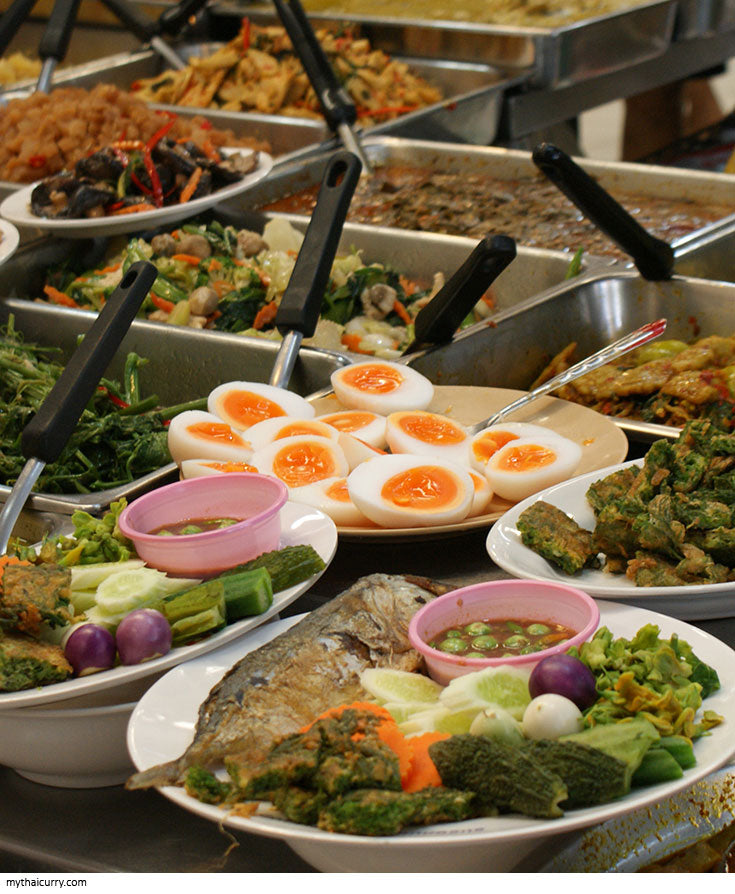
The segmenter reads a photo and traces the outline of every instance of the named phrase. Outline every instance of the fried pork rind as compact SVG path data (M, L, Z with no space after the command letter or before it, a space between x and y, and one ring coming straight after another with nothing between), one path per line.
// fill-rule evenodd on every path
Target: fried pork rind
M36 687L65 680L72 674L72 667L65 658L63 650L59 646L38 641L22 634L0 633L0 691L12 692Z
M595 566L598 562L597 551L592 533L584 529L558 508L539 499L525 510L518 519L517 526L524 544L569 574L573 574L587 566Z
M71 587L71 572L69 568L51 564L31 565L7 565L4 572L0 597L0 628L26 633L35 637L39 636L41 622L45 622L51 627L64 626L72 621L73 613L70 605Z

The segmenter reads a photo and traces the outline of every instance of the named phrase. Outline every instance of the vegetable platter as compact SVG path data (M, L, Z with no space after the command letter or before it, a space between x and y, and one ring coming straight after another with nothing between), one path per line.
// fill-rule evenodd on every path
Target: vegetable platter
M190 797L184 789L167 785L160 790L167 798L192 813L241 831L280 839L320 871L359 871L410 872L420 865L423 872L457 871L508 871L549 837L600 823L655 804L713 772L732 756L734 745L727 728L735 721L735 694L726 685L709 696L705 704L724 718L724 726L697 740L694 749L697 763L678 779L632 790L628 795L598 806L569 810L558 819L539 819L511 814L406 829L397 835L373 836L334 833L258 813L240 816ZM132 759L140 771L177 758L191 740L200 703L205 699L216 676L224 673L242 656L243 648L257 649L300 619L291 617L255 631L236 649L228 647L174 669L155 683L142 698L132 715L127 736ZM655 613L625 605L600 602L601 621L616 636L632 637L645 624L657 624L663 638L675 633L687 641L701 660L715 668L723 681L729 679L735 669L735 653L723 643L689 625Z
M316 510L287 502L281 510L281 533L279 550L306 545L312 548L320 560L321 570L293 585L275 591L269 604L258 606L259 612L217 627L208 635L185 637L178 646L175 639L169 651L140 663L122 664L28 689L0 693L0 713L18 708L37 707L71 699L78 705L103 697L106 702L124 698L142 682L149 681L179 663L210 652L225 644L234 643L243 635L276 615L313 585L333 558L337 543L336 530L332 520ZM159 575L153 583L147 598L139 592L143 572L150 576L159 574L139 561L132 562L139 567L130 570L130 559L107 564L99 561L77 567L72 573L72 588L76 577L78 591L72 590L72 603L82 624L54 626L49 634L53 640L54 630L68 631L67 648L77 635L97 626L117 627L118 651L122 654L119 626L148 605L157 605L200 589L197 580L175 579ZM93 641L77 649L81 668L95 664L106 645ZM148 633L143 629L127 637L130 649L147 648ZM101 532L99 544L103 550L112 539ZM110 602L103 603L101 586L105 586ZM90 542L85 538L78 541L78 551ZM69 552L70 541L59 541ZM66 560L73 564L75 558L67 553ZM66 655L73 666L76 660ZM111 571L115 572L98 584Z

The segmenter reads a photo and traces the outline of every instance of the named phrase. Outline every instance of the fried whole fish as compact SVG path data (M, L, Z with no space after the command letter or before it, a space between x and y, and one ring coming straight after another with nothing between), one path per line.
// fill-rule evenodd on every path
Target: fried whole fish
M253 765L263 759L274 741L297 731L328 708L366 697L358 679L364 669L381 666L413 671L421 667L422 657L410 646L407 633L411 617L424 604L447 589L424 578L379 574L362 577L353 586L307 615L302 621L260 648L244 656L211 691L200 709L193 742L179 759L134 774L126 784L129 790L181 783L189 766L217 768L227 759L241 766Z

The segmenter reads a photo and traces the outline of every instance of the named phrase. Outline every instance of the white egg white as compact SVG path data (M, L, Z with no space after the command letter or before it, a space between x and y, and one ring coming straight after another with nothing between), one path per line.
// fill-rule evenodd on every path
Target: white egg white
M470 438L464 426L446 416L426 411L400 411L389 414L386 423L386 438L388 446L393 454L405 453L441 457L465 466L469 466L469 450Z
M311 418L315 416L315 410L303 397L285 389L258 382L242 381L233 381L218 386L208 395L208 410L219 417L238 430L244 430L258 422L271 417L288 416Z
M474 487L467 468L440 458L402 454L387 454L363 462L350 473L347 480L349 494L357 507L370 519L380 526L391 528L420 527L452 523L465 518L470 511L474 493ZM438 469L443 479L447 478L455 492L446 500L433 504L421 496L436 491L434 473ZM418 489L407 488L399 498L394 498L389 492L412 471L421 480Z
M338 443L343 451L348 464L350 472L361 463L380 455L385 455L385 451L375 447L350 434L344 433L340 433L338 437Z
M544 437L549 434L556 435L553 430L536 424L514 422L502 423L502 422L487 428L471 437L469 449L469 460L472 468L483 473L488 460L496 448L496 443L502 446L512 439L535 437ZM497 435L497 442L492 436Z
M567 479L572 476L578 465L582 454L582 448L574 442L559 435L540 438L522 438L510 442L493 454L485 468L485 475L496 495L511 502L517 502L545 488ZM508 459L522 451L539 446L548 450L553 457L551 461L537 467L521 462L514 468L507 468Z
M288 417L279 416L267 419L257 423L247 429L247 438L250 442L255 452L270 443L283 438L304 435L315 435L336 441L339 435L337 429L314 418Z
M468 470L474 486L474 490L472 504L467 517L473 517L481 515L485 512L493 496L493 492L486 477L472 470Z
M347 476L349 469L347 461L342 450L336 442L330 439L314 435L315 436L296 436L277 440L254 452L251 461L261 473L271 475L280 479L290 488L303 486L323 479Z
M187 459L181 462L180 469L180 478L185 479L210 475L225 474L231 472L257 472L257 469L251 463L228 461L200 459Z
M289 498L292 502L301 503L317 508L330 517L340 527L370 526L374 525L355 505L346 489L346 477L334 477L310 484L294 488L289 488Z
M249 462L253 451L243 433L235 430L216 415L201 410L190 410L182 412L170 420L167 437L168 447L174 462L180 465L184 460L206 458L216 460Z
M333 426L343 433L349 434L377 448L383 449L386 445L385 435L386 419L382 415L365 410L341 410L315 417L319 420Z
M415 370L402 364L380 359L365 361L340 368L331 374L331 383L338 401L346 408L363 409L384 415L400 410L419 409L426 409L433 398L434 388L431 381Z

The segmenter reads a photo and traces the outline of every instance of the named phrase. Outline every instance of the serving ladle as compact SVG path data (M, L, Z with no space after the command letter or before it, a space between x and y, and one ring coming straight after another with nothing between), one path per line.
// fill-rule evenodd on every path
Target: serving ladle
M597 368L661 335L665 330L667 323L666 319L659 319L635 330L596 352L508 404L486 419L468 427L468 434L473 435L495 424L524 406Z

